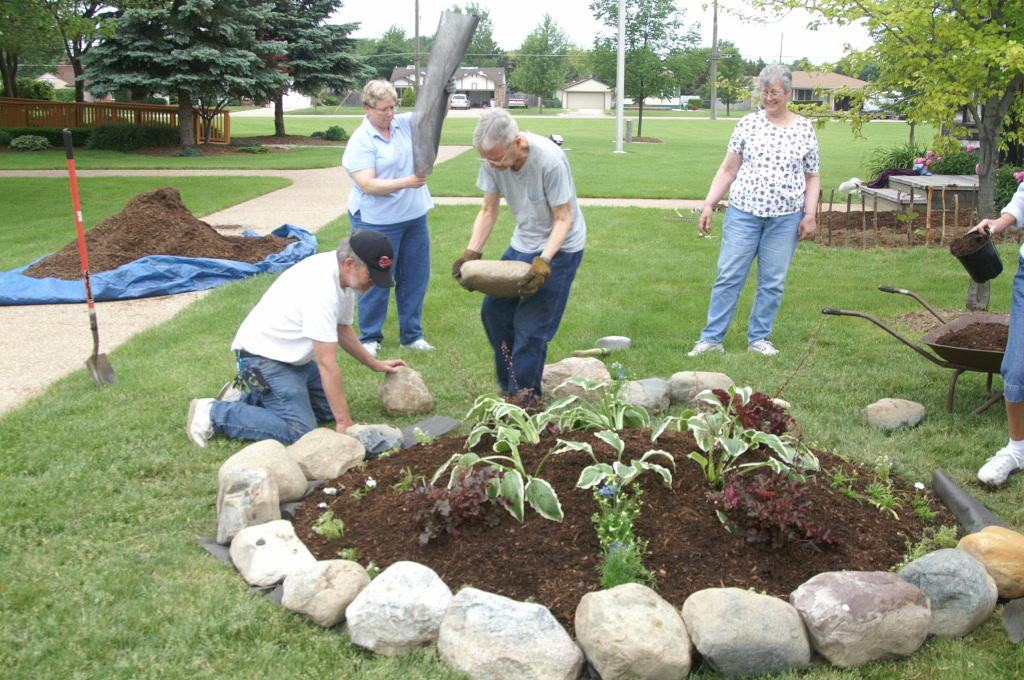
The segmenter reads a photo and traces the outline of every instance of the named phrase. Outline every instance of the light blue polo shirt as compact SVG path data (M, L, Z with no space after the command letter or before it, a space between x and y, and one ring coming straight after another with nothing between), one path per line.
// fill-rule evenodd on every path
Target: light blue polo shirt
M403 178L413 173L412 112L395 115L390 126L391 140L385 140L365 115L360 127L351 135L344 152L342 164L349 174L373 167L378 179L394 179ZM403 189L384 195L373 195L365 193L355 184L348 200L348 209L350 213L360 212L361 220L367 223L384 225L394 224L420 217L434 207L427 185L414 189Z

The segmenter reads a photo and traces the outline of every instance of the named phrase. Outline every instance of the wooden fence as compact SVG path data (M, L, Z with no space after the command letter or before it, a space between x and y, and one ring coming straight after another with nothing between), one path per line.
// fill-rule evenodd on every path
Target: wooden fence
M103 124L133 124L177 127L178 123L178 106L108 102L60 102L0 97L0 127L91 127ZM222 144L230 144L230 115L228 111L222 111L213 118L210 142ZM203 123L197 109L193 109L193 119L197 141L202 142L204 138L202 133Z

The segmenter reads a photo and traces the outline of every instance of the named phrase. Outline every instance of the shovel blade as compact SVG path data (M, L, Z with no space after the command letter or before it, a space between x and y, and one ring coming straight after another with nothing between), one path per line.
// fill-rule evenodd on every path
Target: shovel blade
M116 375L106 355L104 354L97 354L92 356L85 362L93 381L97 387L102 388L117 381Z

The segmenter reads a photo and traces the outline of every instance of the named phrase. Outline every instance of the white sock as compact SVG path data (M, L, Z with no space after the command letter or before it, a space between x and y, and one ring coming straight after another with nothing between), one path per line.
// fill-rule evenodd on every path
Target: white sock
M1017 460L1019 464L1024 464L1024 440L1016 440L1010 439L1007 448Z

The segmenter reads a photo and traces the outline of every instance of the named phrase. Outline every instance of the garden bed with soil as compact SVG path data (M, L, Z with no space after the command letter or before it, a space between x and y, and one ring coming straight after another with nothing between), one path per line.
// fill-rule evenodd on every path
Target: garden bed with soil
M899 219L904 213L877 211L877 230L875 224L875 213L869 208L863 213L858 210L844 211L822 211L818 218L814 242L821 246L863 248L895 248L927 245L931 247L948 247L952 241L961 236L979 221L973 211L962 211L954 217L952 210L945 213L945 235L942 228L943 212L933 210L930 233L927 228L925 211L921 208L917 209L918 216L909 222ZM1017 230L1006 230L993 237L995 243L1018 243ZM850 227L846 227L848 217Z
M361 563L372 561L381 569L405 559L431 567L454 591L466 585L520 600L535 601L549 608L558 620L572 633L575 610L583 594L600 589L598 566L601 550L591 517L598 509L593 490L575 488L582 469L592 462L585 452L571 451L548 457L539 475L556 489L565 516L562 522L547 520L528 508L522 525L503 510L497 527L470 524L457 536L444 534L422 546L412 516L431 503L425 496L391 488L420 474L428 479L455 453L464 451L464 438L446 438L377 459L319 487L300 507L294 520L295 531L319 560L336 559L342 549L357 549ZM874 480L873 470L857 467L827 452L817 452L822 472L809 484L810 520L830 529L837 543L820 548L796 541L777 548L752 544L725 530L706 494L712 490L698 464L685 456L698 448L689 431L667 431L652 445L649 430L626 429L618 433L626 445L622 460L627 462L654 448L670 452L676 461L671 489L654 472L641 475L636 483L643 489L643 504L634 531L649 547L645 565L656 577L658 594L678 608L693 591L715 587L749 588L783 598L817 573L836 570L890 570L922 537L925 527L907 500L915 494L913 486L893 475L893 489L906 496L894 515L844 493L848 486L829 487L830 473L841 470L851 480L847 493L862 493ZM520 444L525 469L532 472L554 446L556 437L546 432L538 445ZM332 541L312 530L325 504L345 523L342 537ZM613 462L614 451L590 432L561 432L561 439L589 442L600 460ZM934 525L955 525L954 517L933 499ZM377 485L366 493L367 478L375 479ZM337 496L327 495L323 488L337 487ZM757 451L743 455L756 461ZM359 499L351 494L362 489Z

